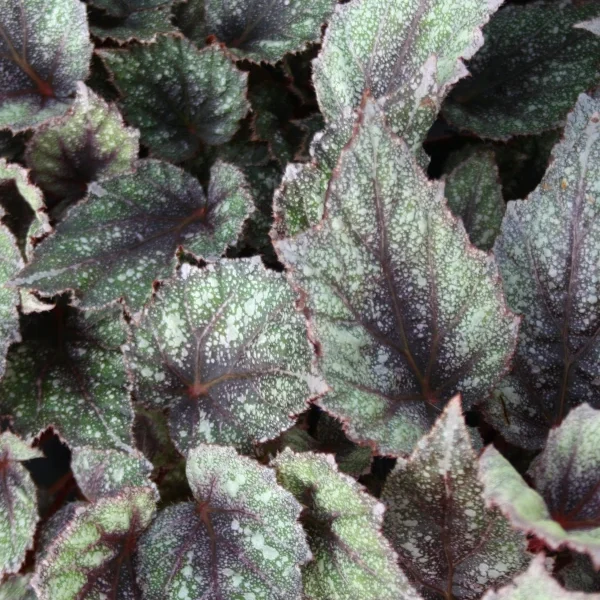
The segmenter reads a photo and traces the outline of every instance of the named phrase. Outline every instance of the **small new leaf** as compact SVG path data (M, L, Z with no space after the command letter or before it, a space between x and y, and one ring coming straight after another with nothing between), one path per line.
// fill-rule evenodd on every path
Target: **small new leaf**
M185 598L230 598L272 600L297 600L302 594L300 566L311 557L302 528L297 521L301 508L292 495L277 484L274 471L236 453L232 448L201 445L188 453L187 476L196 501L173 505L163 510L140 541L137 562L138 578L146 600L179 600Z

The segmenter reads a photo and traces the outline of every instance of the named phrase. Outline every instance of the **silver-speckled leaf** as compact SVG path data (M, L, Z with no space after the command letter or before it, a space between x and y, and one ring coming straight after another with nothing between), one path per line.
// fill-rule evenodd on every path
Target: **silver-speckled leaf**
M545 449L533 462L528 473L534 489L529 486L507 460L490 445L481 457L481 476L486 488L486 498L504 512L516 528L533 534L553 550L566 547L582 553L589 554L596 567L600 567L600 412L582 404L571 412L559 428L551 429Z
M292 495L278 485L273 471L244 456L238 456L233 448L201 445L188 453L187 476L196 501L172 505L161 512L140 541L136 566L139 582L146 600L219 599L262 600L296 600L301 597L301 579L300 566L311 558L302 528L298 522L301 507Z
M135 578L133 566L137 540L153 519L156 506L154 490L146 488L126 488L119 495L100 499L94 504L79 504L69 522L55 537L43 558L37 565L32 585L41 600L98 600L105 598L124 600L138 600L141 596Z
M0 79L2 86L0 97L0 129L10 128L15 131L34 127L47 119L63 114L67 109L77 81L87 78L92 49L89 37L85 5L78 0L3 0L0 6Z
M525 135L538 133L564 125L566 115L576 102L578 95L596 83L600 72L600 39L589 32L574 27L578 22L600 14L598 2L579 2L567 0L563 2L534 2L524 6L514 5L501 9L484 30L485 44L468 65L472 77L465 79L455 87L444 107L444 115L455 125L473 132L482 137L505 140L514 135Z
M213 166L208 194L204 193L198 181L179 168L164 162L148 159L137 162L137 171L91 186L88 198L70 210L53 235L47 238L36 248L33 259L14 280L14 284L34 288L48 296L70 288L80 297L82 308L99 307L122 297L133 312L138 312L151 295L153 282L173 276L178 260L176 254L179 247L197 256L209 260L216 260L230 244L235 244L243 224L253 207L244 176L236 167L220 162Z
M123 358L120 347L126 340L126 326L121 315L121 308L115 305L102 311L81 313L61 303L51 311L33 314L22 318L23 341L11 347L7 357L6 375L0 382L0 415L11 415L16 431L31 439L49 426L53 426L59 435L71 445L92 445L98 448L117 448L131 444L131 427L133 417Z
M0 584L0 600L37 600L37 596L29 584L31 577L30 575L22 576L17 574L16 576L10 577Z
M486 411L494 424L513 444L540 446L544 439L540 433L561 422L571 408L585 402L599 407L600 389L600 187L600 102L582 94L575 109L569 116L563 139L554 149L551 164L538 188L526 200L510 202L494 250L500 268L509 307L523 316L519 336L519 343L511 379L502 383L492 403L507 397L505 418L498 418L498 407Z
M253 442L271 439L292 425L291 416L305 410L307 401L312 397L310 371L313 354L307 339L304 317L295 309L294 294L281 274L265 269L260 258L241 260L224 260L202 269L186 267L179 278L161 288L148 308L127 349L126 356L136 397L142 403L169 407L171 434L178 448L184 451L200 443L221 443L249 450Z
M128 122L140 129L142 142L149 147L153 156L176 162L192 158L202 150L205 145L217 145L229 141L238 129L239 122L247 113L249 104L246 98L247 74L240 71L218 45L212 45L199 51L186 39L162 37L153 45L132 47L126 50L99 50L123 97L121 104Z
M480 29L500 4L500 0L353 0L347 4L339 5L329 25L320 55L313 63L313 78L321 110L327 121L334 121L347 107L357 108L364 93L368 90L384 108L393 130L404 137L411 148L423 141L450 87L467 73L461 59L469 59L484 42Z
M400 461L386 481L382 497L388 509L384 516L384 532L398 553L400 565L427 600L450 598L457 600L477 600L489 587L502 585L526 567L529 557L525 551L526 543L525 536L512 530L509 523L498 510L486 508L482 494L483 488L478 478L477 459L462 413L460 398L456 397L448 405L428 435L421 439L410 459Z
M307 453L297 454L287 449L273 461L280 484L294 495L304 506L301 518L314 559L303 568L304 597L308 600L401 600L416 600L420 597L411 586L397 564L397 557L389 543L381 534L384 506L365 492L354 479L339 472L333 455Z
M67 198L80 198L84 196L90 183L133 171L139 148L139 132L125 126L117 107L106 102L80 82L75 101L65 116L41 125L29 143L26 155L27 166L31 169L32 179L47 193L60 200Z
M406 454L429 428L447 401L457 392L462 392L467 409L487 395L505 372L516 342L518 320L506 307L494 260L470 245L462 223L452 217L443 199L443 184L427 180L408 147L387 128L374 104L368 101L352 140L343 152L328 189L325 216L321 223L296 237L274 242L282 260L289 269L293 281L306 292L306 305L311 318L311 332L320 344L319 367L332 392L320 400L321 407L348 423L348 436L374 445L384 454Z
M462 218L466 230L472 243L479 248L486 251L490 250L500 230L505 209L500 180L493 151L477 151L453 170L446 178L445 194L450 208L453 214Z
M40 451L31 447L10 432L6 431L0 435L0 578L9 573L16 573L20 568L25 558L26 552L33 547L33 540L38 520L36 489L28 471L19 463L44 456Z

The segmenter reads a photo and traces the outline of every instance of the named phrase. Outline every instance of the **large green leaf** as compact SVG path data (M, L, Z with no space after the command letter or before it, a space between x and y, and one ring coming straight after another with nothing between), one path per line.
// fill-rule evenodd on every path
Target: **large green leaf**
M488 587L502 585L526 566L529 558L525 550L525 536L513 531L509 523L498 510L486 508L482 494L483 488L478 478L477 457L471 445L471 439L462 415L460 397L450 402L428 435L421 440L409 460L400 460L386 482L382 497L388 508L384 518L384 530L398 554L400 564L426 599L476 600Z
M207 260L217 259L229 244L235 244L243 223L252 209L252 202L242 174L236 167L219 162L212 168L210 185L206 196L197 180L173 165L155 160L144 160L139 162L135 173L114 178L91 187L89 197L69 211L63 222L59 223L54 234L43 241L36 249L33 259L14 280L17 285L32 287L49 296L70 288L79 296L83 307L98 307L122 297L133 312L138 312L151 295L153 282L171 277L177 264L176 253L180 247Z
M309 453L297 454L287 449L273 461L280 484L292 493L304 506L301 521L305 529L314 560L303 568L304 597L308 600L356 600L415 600L419 598L396 563L396 555L380 532L385 507L363 491L354 479L338 472L334 456Z
M246 457L238 456L232 448L201 445L188 453L187 476L196 501L172 505L161 512L139 543L137 563L138 578L146 600L218 599L263 600L296 600L301 597L301 581L300 566L311 557L302 528L297 521L301 508L292 495L278 485L273 471Z
M321 407L347 422L351 438L374 444L382 454L408 454L418 439L427 431L446 402L459 390L468 408L485 397L505 371L516 341L517 318L506 308L495 266L490 257L470 246L461 222L453 219L443 200L443 184L428 182L405 143L387 128L379 111L370 101L366 106L352 140L342 154L328 189L325 217L317 226L295 237L276 242L277 249L294 282L306 292L306 307L311 317L311 331L320 345L319 367L333 391L320 400Z
M113 76L116 85L123 95L121 104L129 123L141 129L141 141L150 148L153 156L177 162L188 159L200 152L205 145L221 144L231 139L249 108L246 93L247 74L239 71L219 46L212 45L199 51L185 39L162 37L156 44L133 47L126 50L104 50L99 52Z
M0 435L0 578L7 573L16 573L20 568L25 558L26 552L33 547L33 539L38 519L36 488L22 462L44 456L39 450L33 449L10 432L5 432Z
M64 113L67 109L77 81L85 79L88 73L92 49L89 39L85 5L78 0L4 0L0 6L0 77L2 81L2 91L0 95L0 129L8 128L20 130L36 126L47 119Z
M184 269L182 276L161 288L134 333L126 353L136 398L143 403L169 407L171 434L176 445L184 451L202 442L228 444L248 450L255 441L271 439L292 425L291 416L304 410L310 396L312 351L307 340L304 319L295 309L293 292L281 274L266 270L258 258L242 260L224 260L203 269L192 267Z
M392 129L403 136L410 147L415 147L423 141L450 87L467 72L461 60L470 58L484 42L480 29L500 4L502 0L353 0L347 4L339 5L330 22L320 55L314 62L314 82L321 110L328 122L340 117L346 107L357 108L367 89L380 102L389 118Z
M502 232L495 245L495 253L504 282L505 293L511 309L523 315L516 358L512 377L500 385L494 402L509 398L505 418L497 418L498 410L492 408L487 414L510 441L517 444L540 446L543 442L543 431L561 422L571 408L586 401L597 407L600 388L600 281L599 274L600 240L600 101L582 95L569 117L563 140L554 148L551 164L540 185L526 200L509 203L502 227Z
M537 133L562 126L567 113L575 103L578 95L596 83L600 72L600 39L587 31L573 27L578 22L600 14L597 2L567 2L536 2L521 6L508 6L499 12L485 29L485 44L468 65L473 76L457 84L445 106L444 113L453 124L487 138L506 139L513 135L523 135Z
M51 311L23 317L22 326L23 342L12 347L7 357L6 375L0 382L0 414L12 416L16 430L29 438L33 438L50 425L67 441L74 445L92 445L98 448L122 447L131 444L132 411L123 358L120 347L126 340L126 327L119 307L115 306L93 313L80 313L61 302Z

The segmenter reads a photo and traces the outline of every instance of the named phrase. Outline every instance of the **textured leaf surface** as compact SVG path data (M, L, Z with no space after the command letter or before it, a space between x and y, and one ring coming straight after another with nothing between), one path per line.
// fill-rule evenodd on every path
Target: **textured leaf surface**
M509 202L500 237L496 240L495 253L500 268L509 307L523 315L512 383L504 381L500 388L507 388L515 413L509 410L507 416L509 427L500 420L497 424L510 441L520 445L527 441L529 430L548 429L562 420L571 408L585 402L597 406L600 386L600 279L599 274L600 240L600 102L582 94L574 111L569 116L563 140L553 151L553 160L542 182L526 201Z
M384 531L399 555L399 563L426 599L479 599L482 593L490 587L502 585L524 569L529 559L525 551L525 537L514 531L498 510L486 508L482 494L483 488L478 479L476 455L471 445L470 437L462 416L459 397L450 402L428 435L421 439L410 459L406 461L400 461L386 482L382 497L388 509L384 517Z
M45 124L38 129L29 144L26 159L34 180L44 191L60 199L82 197L86 192L89 183L133 171L139 148L139 132L126 127L117 108L108 104L83 84L79 84L76 100L65 116Z
M13 416L16 431L32 438L51 424L67 442L74 445L92 445L99 448L120 447L131 442L132 413L123 358L120 347L126 341L126 331L119 306L92 313L80 313L62 303L52 311L27 316L22 322L23 342L12 347L7 357L6 375L0 383L0 413Z
M235 56L256 61L275 62L281 59L286 53L301 51L308 43L319 41L322 27L333 11L337 0L312 0L308 3L304 0L189 0L188 5L183 8L180 19L184 33L190 36L194 42L203 43L208 36L213 35L220 41L225 43ZM202 21L199 23L193 19L202 13Z
M320 370L333 391L319 402L325 409L343 420L349 420L348 432L351 438L376 443L381 453L400 454L410 452L421 435L428 430L443 405L459 390L468 408L487 394L504 372L515 344L517 320L506 308L494 264L484 254L470 246L462 224L452 218L443 201L443 185L427 181L407 146L386 128L374 106L369 102L351 143L345 148L328 190L326 216L319 225L296 237L276 242L280 256L290 269L293 280L307 292L314 336L321 343Z
M155 300L149 307L126 353L137 400L159 406L169 406L172 437L179 449L186 450L198 443L220 443L248 449L254 441L271 439L293 424L289 416L303 411L311 394L309 387L312 353L306 338L304 318L295 310L293 293L281 274L266 270L258 258L249 260L223 261L202 269L191 267L178 279L160 289Z
M10 432L5 432L0 435L0 576L18 571L25 558L25 554L33 545L33 538L38 520L36 489L27 470L20 462L44 456L39 450L33 449Z
M36 126L47 119L64 113L67 109L77 81L87 77L92 48L89 38L85 5L78 0L4 0L0 8L0 78L2 82L2 93L0 97L0 128L25 129Z
M500 230L505 209L499 177L493 151L481 151L474 154L450 173L446 180L445 194L450 208L453 214L462 218L464 225L472 243L479 248L486 251L490 250Z
M534 534L553 550L566 546L580 552L589 554L595 564L596 568L600 567L600 450L598 443L600 432L600 412L584 404L572 411L559 428L551 430L546 447L532 464L529 473L534 489L530 488L508 461L493 446L486 449L481 459L482 480L486 487L486 497L506 514L516 527Z
M537 133L563 125L567 113L576 102L578 94L592 86L597 80L600 67L600 39L588 32L573 27L577 23L600 13L597 3L537 2L524 6L508 6L497 14L484 31L486 43L469 64L471 77L460 82L453 91L445 107L445 115L453 124L472 131L480 136L496 139L506 139L511 136Z
M122 106L129 123L140 129L142 142L149 147L153 155L171 161L180 162L193 156L205 145L221 144L231 139L249 108L246 98L246 74L239 71L222 50L216 44L199 51L185 39L163 37L155 44L122 50L100 52L113 76L116 85L123 95Z
M146 600L178 600L186 598L227 599L295 600L301 596L301 581L300 566L311 557L303 531L297 520L301 507L291 495L277 484L274 472L243 456L238 456L232 448L201 445L188 453L187 476L196 501L173 505L162 511L140 542L137 561L138 577Z
M80 504L66 527L62 530L49 548L43 560L38 564L32 585L42 600L94 600L102 598L111 598L127 600L141 598L134 576L133 563L137 539L152 520L155 510L154 490L142 488L127 488L118 496L100 499L96 504Z
M15 576L7 579L7 580L0 584L0 600L37 600L35 593L31 587L29 586L30 576Z
M30 264L15 279L16 285L27 285L49 295L71 288L81 297L83 307L99 307L122 296L132 311L137 312L151 296L153 280L171 277L177 264L176 251L181 246L197 256L210 260L218 258L229 244L234 244L244 221L252 209L252 201L246 187L244 177L236 167L219 162L213 167L207 197L197 180L175 166L155 160L139 161L135 173L114 178L91 188L88 198L69 211L64 221L57 226L56 232L39 245Z
M383 519L384 506L368 495L353 478L339 473L333 456L309 453L297 454L287 449L273 461L280 484L292 493L304 506L301 521L305 529L314 560L303 568L304 594L307 600L355 600L409 600L419 598L396 563L396 555L380 532Z
M420 144L434 121L442 101L451 85L467 73L460 59L469 59L483 43L480 28L500 4L500 0L411 0L354 0L338 7L330 22L320 55L314 62L314 82L321 110L328 122L340 116L346 107L356 108L360 103L364 92L369 90L383 105L393 130L403 136L410 147Z

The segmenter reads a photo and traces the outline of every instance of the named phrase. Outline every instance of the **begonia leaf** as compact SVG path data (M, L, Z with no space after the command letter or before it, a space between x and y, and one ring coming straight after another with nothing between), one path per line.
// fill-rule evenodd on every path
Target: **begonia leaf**
M239 122L247 113L249 104L246 98L247 74L240 72L219 46L212 45L200 51L184 38L161 37L157 42L148 46L132 47L126 50L104 50L99 52L113 76L115 84L123 96L121 104L128 122L141 130L141 141L150 148L153 156L176 162L180 162L196 155L203 146L221 144L230 140L238 129Z
M179 278L161 288L147 310L126 352L136 397L142 403L169 407L171 435L178 448L184 451L200 443L221 443L247 449L255 442L273 438L292 425L291 416L305 410L307 401L315 394L310 390L312 352L307 340L304 319L295 309L294 294L282 275L265 269L259 258L240 260L224 260L203 269L188 266Z
M384 506L366 493L354 479L339 472L334 457L330 455L307 453L298 454L287 449L273 461L280 484L292 493L304 506L301 521L305 529L314 560L303 568L304 597L308 600L355 600L415 600L419 598L396 563L397 558L389 543L381 534Z
M78 0L4 0L0 8L0 78L2 85L0 96L0 129L10 128L15 131L35 127L47 119L63 114L69 106L77 81L85 79L88 73L92 49L89 37L85 5Z
M49 296L69 288L79 296L83 307L99 307L121 297L133 312L138 312L151 295L153 281L171 277L177 264L176 251L181 247L199 257L210 260L218 259L229 244L235 244L243 223L252 209L252 202L242 174L237 168L219 161L211 170L211 181L206 196L197 180L175 166L157 160L143 160L138 163L136 171L92 186L88 198L70 210L53 235L47 238L37 247L32 260L14 281L18 285L29 286Z
M5 376L0 382L0 414L13 417L15 430L28 438L33 438L50 425L68 442L75 445L92 445L98 448L118 448L131 444L132 411L123 357L120 347L126 340L126 326L121 315L121 307L115 306L92 313L80 313L61 302L51 311L29 315L22 320L22 342L11 347L8 356Z
M233 448L201 445L188 453L187 476L196 501L172 505L163 510L140 541L137 562L138 576L145 600L217 599L296 600L301 597L301 581L300 566L311 557L302 528L297 521L301 508L293 496L278 485L273 471L246 457L238 456Z
M294 237L274 242L282 260L289 269L293 281L306 293L306 307L311 317L311 332L320 345L319 367L332 392L318 402L330 413L347 422L349 437L376 446L381 454L409 454L417 440L427 431L445 404L456 392L462 392L467 409L487 395L504 373L515 346L518 320L506 307L493 260L470 245L462 223L452 217L443 200L443 185L426 179L409 148L388 129L375 105L368 101L352 140L343 152L328 188L325 217L318 225Z
M585 91L597 81L600 64L600 39L589 32L574 27L575 23L600 14L600 9L595 2L587 3L568 0L564 2L534 2L523 6L515 5L506 7L495 16L484 30L485 44L468 65L472 76L460 82L453 91L444 107L444 114L453 124L487 138L506 139L512 136L538 133L564 125L566 115L576 102L579 94Z
M0 433L0 578L7 573L16 573L20 568L25 558L26 552L33 547L33 539L38 519L36 488L22 462L43 456L39 450L32 448L10 432Z
M400 460L386 482L382 496L387 508L384 518L384 531L399 556L399 563L409 578L426 599L439 600L450 598L457 600L477 600L489 587L502 585L524 569L529 560L525 547L525 536L513 531L509 523L497 509L486 508L478 475L477 457L461 412L461 400L457 396L448 405L428 435L421 439L410 459Z
M567 590L589 592L587 593L600 592L600 573L596 571L590 558L586 555L575 553L571 553L571 561L556 573L556 577Z

